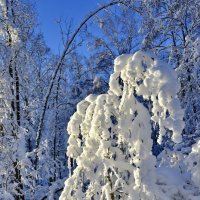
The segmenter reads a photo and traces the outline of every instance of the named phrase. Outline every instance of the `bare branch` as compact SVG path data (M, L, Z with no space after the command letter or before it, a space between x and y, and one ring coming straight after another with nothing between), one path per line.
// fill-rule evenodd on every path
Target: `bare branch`
M89 16L85 18L68 41L66 42L65 47L61 56L58 62L54 72L52 76L50 84L46 95L44 99L39 123L36 136L36 148L38 148L41 140L41 134L44 122L44 119L46 111L49 98L54 84L54 81L60 68L62 67L64 60L66 56L69 52L69 49L75 38L84 25L94 16L99 12L105 9L106 8L113 6L117 4L123 4L124 6L124 1L120 0L116 1L114 1L107 4L99 8L90 14L89 15ZM36 163L37 165L37 160Z

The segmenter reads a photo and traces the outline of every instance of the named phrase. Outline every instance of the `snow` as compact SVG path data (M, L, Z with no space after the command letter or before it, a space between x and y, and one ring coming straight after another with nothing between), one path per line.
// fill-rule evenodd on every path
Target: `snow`
M13 196L9 193L5 191L1 191L0 189L0 200L14 200Z
M193 182L191 184L188 174L187 167L183 162L184 156L177 152L163 152L158 159L152 154L152 150L153 142L151 138L152 126L150 121L154 121L159 127L159 135L158 142L162 143L163 137L167 131L172 131L172 140L176 143L180 143L182 138L181 134L184 127L183 114L177 95L180 86L177 82L177 78L172 68L159 60L153 54L140 51L132 55L122 55L115 59L114 64L114 73L111 75L109 84L110 88L107 94L102 94L98 96L90 95L77 105L77 110L71 118L67 128L70 135L68 142L67 156L69 157L69 168L71 172L71 176L66 180L64 189L59 200L86 199L107 199L105 200L119 199L150 200L148 199L161 200L180 199L193 200L200 194L194 185L199 183L199 178L192 178ZM153 104L150 111L144 104L145 99ZM200 148L195 146L192 155L196 155ZM199 172L196 168L189 171L195 170L194 174ZM142 102L137 98L142 97Z
M192 176L192 180L195 184L197 186L200 188L200 139L194 146L193 144L192 151L185 161L185 162L188 166L188 170L191 172Z

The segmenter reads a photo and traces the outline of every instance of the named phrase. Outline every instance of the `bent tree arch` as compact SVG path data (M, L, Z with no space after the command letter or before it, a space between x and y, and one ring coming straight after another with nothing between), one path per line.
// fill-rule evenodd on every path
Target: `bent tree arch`
M104 5L93 12L86 17L74 32L70 38L71 39L67 40L63 51L58 61L54 71L46 94L44 98L39 123L37 130L36 139L36 149L38 149L41 140L42 130L44 122L44 118L46 113L48 102L55 80L59 70L63 65L64 60L66 56L70 53L70 48L76 37L84 25L94 16L101 11L107 8L118 4L122 4L126 6L130 5L129 4L129 1L119 0L117 1L113 1L105 5ZM133 8L136 12L140 12L137 9ZM37 165L37 157L36 159L36 167Z

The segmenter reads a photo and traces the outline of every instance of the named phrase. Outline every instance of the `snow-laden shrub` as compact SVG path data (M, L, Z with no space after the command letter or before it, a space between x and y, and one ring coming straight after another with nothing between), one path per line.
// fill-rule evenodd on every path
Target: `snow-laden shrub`
M192 180L195 184L196 186L200 188L200 139L194 146L193 144L192 151L186 159L186 161L185 161L188 166L188 170L191 172Z
M109 84L110 88L107 94L103 94L98 96L90 95L84 100L77 105L77 110L71 119L68 125L68 131L70 135L68 142L69 144L67 151L69 162L68 166L72 174L65 183L65 188L60 198L62 200L83 199L100 200L115 200L120 199L133 200L161 199L159 193L156 188L156 159L152 154L152 147L153 143L151 138L152 130L152 120L159 128L159 135L158 142L162 143L162 138L169 130L172 134L172 141L179 143L181 140L181 133L184 125L182 121L183 113L178 100L176 94L179 89L175 74L171 68L166 64L158 60L155 56L140 51L132 55L122 55L115 59L114 68L114 73L111 75ZM151 102L152 108L150 113L145 102Z

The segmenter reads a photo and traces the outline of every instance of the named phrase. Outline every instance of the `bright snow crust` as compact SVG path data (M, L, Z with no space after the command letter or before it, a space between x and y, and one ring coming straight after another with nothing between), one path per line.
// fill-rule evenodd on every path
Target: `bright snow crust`
M200 164L196 164L196 168L191 167L192 163L188 164L191 156L194 161L200 153L200 143L193 148L192 154L187 157L184 163L184 156L180 152L165 150L156 158L152 153L152 148L153 142L151 138L152 130L152 123L156 124L159 128L159 132L158 143L162 143L163 136L168 132L171 132L171 138L174 143L181 143L181 134L184 127L183 118L183 111L180 106L180 103L176 95L179 89L179 85L174 70L164 63L160 61L153 55L139 51L134 54L120 56L114 60L114 73L111 75L109 84L110 88L107 94L103 94L98 96L90 95L84 100L77 105L77 110L71 119L68 125L68 132L70 136L68 141L69 145L67 151L67 155L69 159L68 167L71 172L70 177L66 180L64 190L59 200L116 200L120 199L127 200L169 200L173 199L182 200L200 200L200 194L198 186L200 185ZM148 102L152 105L148 107Z

